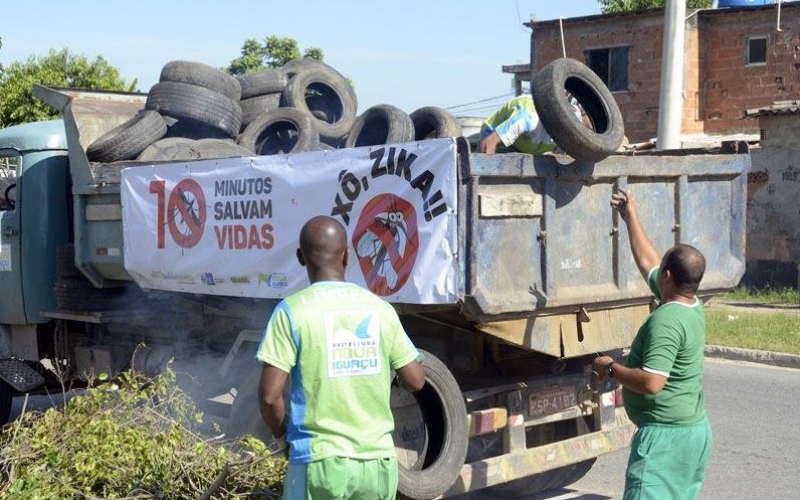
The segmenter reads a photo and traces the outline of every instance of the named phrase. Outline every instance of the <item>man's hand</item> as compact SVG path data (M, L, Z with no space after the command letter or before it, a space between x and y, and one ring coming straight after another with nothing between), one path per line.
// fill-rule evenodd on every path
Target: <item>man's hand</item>
M501 144L502 142L499 136L496 132L492 132L492 133L480 141L478 148L479 153L491 154L495 154L497 146Z
M628 222L631 214L636 214L636 204L635 199L632 194L628 191L620 189L618 193L612 194L610 204L614 209L618 210L622 219Z
M607 376L606 368L608 364L615 361L612 357L608 356L598 356L593 362L593 371L597 376L599 381L604 380Z

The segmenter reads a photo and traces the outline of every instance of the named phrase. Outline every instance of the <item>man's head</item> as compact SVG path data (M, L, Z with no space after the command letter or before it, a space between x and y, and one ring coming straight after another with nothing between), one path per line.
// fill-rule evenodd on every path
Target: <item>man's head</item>
M678 294L686 296L693 296L697 291L701 280L704 274L706 265L704 257L700 251L690 245L678 244L669 249L664 255L661 262L660 271L662 278L665 282L670 281Z
M343 226L333 218L325 216L316 216L305 223L300 232L299 245L297 252L298 262L307 268L308 275L311 282L326 280L343 280L348 257L346 232Z

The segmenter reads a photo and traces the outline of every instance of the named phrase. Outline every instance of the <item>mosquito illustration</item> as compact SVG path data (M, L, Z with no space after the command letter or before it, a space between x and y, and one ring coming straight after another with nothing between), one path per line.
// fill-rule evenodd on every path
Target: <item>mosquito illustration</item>
M367 282L372 281L377 276L385 278L389 288L393 289L397 284L398 276L392 264L391 255L393 251L402 258L406 250L408 239L408 233L404 218L404 214L395 207L391 207L389 212L380 213L356 244L356 254L362 258L370 258L373 267ZM394 248L388 249L379 235L372 228L380 231L381 226L392 235L391 244Z

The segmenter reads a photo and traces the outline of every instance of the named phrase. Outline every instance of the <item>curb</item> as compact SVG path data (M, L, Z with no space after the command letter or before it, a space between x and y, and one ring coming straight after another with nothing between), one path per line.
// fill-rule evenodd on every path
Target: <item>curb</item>
M745 349L721 346L709 345L705 347L705 356L715 358L722 358L730 360L745 361L783 367L800 369L800 355L758 350Z

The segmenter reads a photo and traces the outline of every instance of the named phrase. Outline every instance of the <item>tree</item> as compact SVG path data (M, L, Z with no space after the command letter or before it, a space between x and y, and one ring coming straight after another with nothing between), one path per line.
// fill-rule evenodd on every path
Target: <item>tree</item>
M301 58L301 53L297 42L294 38L270 36L265 39L263 45L254 39L248 39L243 43L240 57L232 60L226 71L231 74L238 75L270 68L279 68L291 60ZM324 57L323 51L316 47L309 47L302 53L302 57L320 60Z
M651 9L656 8L663 8L665 4L665 0L597 0L601 5L601 12L604 14ZM712 4L712 0L686 0L686 5L688 9L701 8L709 8Z
M6 67L0 67L0 127L5 127L21 123L52 119L59 116L59 112L51 108L34 97L32 93L33 84L39 84L47 86L93 89L131 91L135 88L136 80L129 84L121 77L118 69L110 65L103 57L99 56L90 62L85 56L70 53L67 48L60 51L51 50L45 57L30 56L26 62L13 62Z

